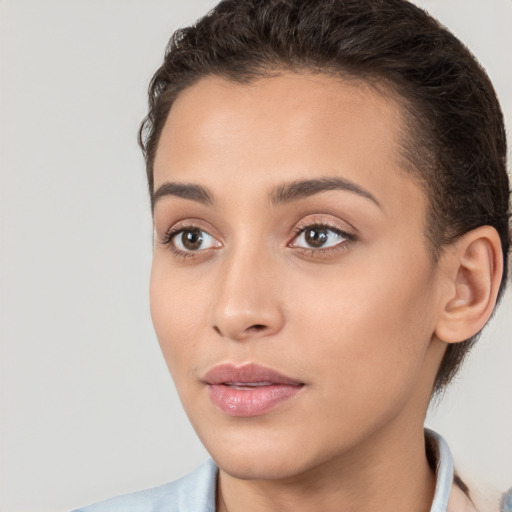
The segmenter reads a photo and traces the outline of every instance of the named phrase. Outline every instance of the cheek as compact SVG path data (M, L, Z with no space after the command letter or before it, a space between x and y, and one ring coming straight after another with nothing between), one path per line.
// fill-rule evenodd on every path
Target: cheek
M171 271L164 258L155 256L153 262L150 281L150 305L151 315L156 334L163 354L173 378L179 378L178 370L184 370L191 367L186 361L193 361L199 341L198 327L204 324L204 317L206 311L205 302L208 296L207 291L202 285L203 280L186 278L178 272Z
M324 389L326 396L335 388L348 394L338 398L343 401L357 402L363 398L367 401L378 402L392 395L399 401L407 390L412 388L420 373L433 330L431 316L433 295L430 290L431 272L430 267L424 256L405 262L395 255L387 265L385 257L373 266L370 261L355 268L331 269L331 274L321 277L314 283L303 279L296 282L301 289L298 293L294 316L296 320L294 328L295 334L301 340L303 353L308 353L311 374L318 373L319 367L326 378L322 380L331 387Z

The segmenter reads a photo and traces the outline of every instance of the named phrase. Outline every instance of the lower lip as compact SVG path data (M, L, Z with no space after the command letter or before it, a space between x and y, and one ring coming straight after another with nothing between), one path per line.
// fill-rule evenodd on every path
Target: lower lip
M275 384L247 389L236 388L220 384L209 384L208 389L210 398L215 405L219 407L222 411L231 416L251 417L263 414L272 409L279 404L292 397L299 392L302 386L298 386L282 384Z

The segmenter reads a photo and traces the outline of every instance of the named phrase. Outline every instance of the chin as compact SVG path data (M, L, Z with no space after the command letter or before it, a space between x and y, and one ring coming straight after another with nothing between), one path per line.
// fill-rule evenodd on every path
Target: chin
M269 428L245 428L240 428L213 429L205 435L198 431L198 435L211 456L222 471L235 478L247 480L256 479L274 480L290 478L302 473L318 465L321 461L321 447L315 447L315 441L314 436L304 436L302 432L293 432L289 427L283 430L277 427ZM327 458L333 455L329 449L329 454L325 454ZM308 442L304 441L309 438Z
M222 471L235 478L245 480L279 480L293 477L303 472L307 469L307 464L295 458L288 457L285 459L278 454L259 453L254 455L248 454L241 455L236 453L222 453L217 457L212 454L216 463Z

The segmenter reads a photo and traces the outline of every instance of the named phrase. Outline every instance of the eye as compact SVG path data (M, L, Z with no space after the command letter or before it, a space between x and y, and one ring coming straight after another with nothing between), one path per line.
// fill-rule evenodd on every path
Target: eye
M220 246L220 243L215 238L205 231L194 227L182 229L169 234L166 243L169 243L173 248L179 252L186 252L184 253L196 252Z
M303 228L299 228L298 235L291 244L292 247L297 247L307 249L325 249L332 248L351 240L353 237L342 231L332 227L323 225L311 225Z

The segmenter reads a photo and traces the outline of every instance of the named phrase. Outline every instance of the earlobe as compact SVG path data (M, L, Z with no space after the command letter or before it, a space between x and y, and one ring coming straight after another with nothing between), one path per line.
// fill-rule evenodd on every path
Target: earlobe
M435 333L439 339L448 343L456 343L470 338L482 329L491 315L494 308L501 280L503 269L503 259L500 239L496 230L489 226L482 226L467 233L454 243L451 250L446 252L440 265L445 266L442 270L444 276L448 281L442 301L440 314Z

